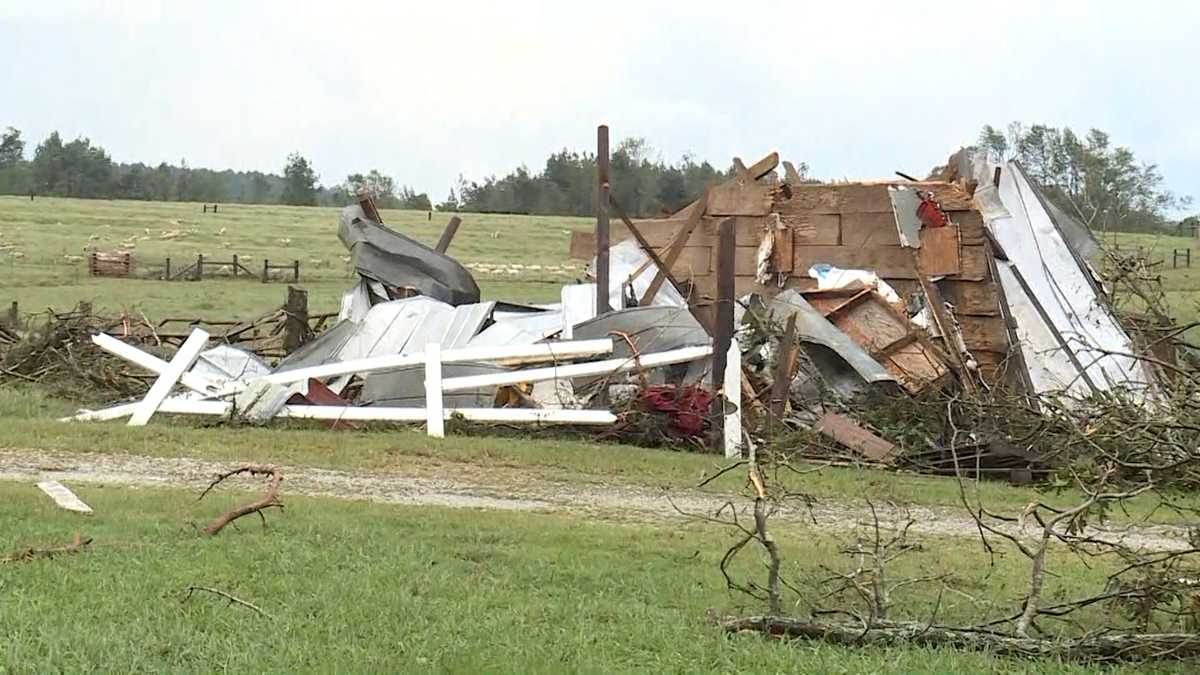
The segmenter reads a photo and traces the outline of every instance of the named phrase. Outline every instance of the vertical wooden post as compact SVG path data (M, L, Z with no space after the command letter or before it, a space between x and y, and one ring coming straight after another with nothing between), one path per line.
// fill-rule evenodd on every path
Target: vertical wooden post
M734 317L733 306L735 290L734 285L734 263L736 241L735 236L735 218L728 218L720 223L718 230L718 243L716 273L717 277L717 302L712 329L713 340L712 375L711 385L714 393L720 392L725 382L729 348L731 344L734 330ZM724 414L724 398L721 394L713 397L714 417Z
M203 277L203 268L204 258L203 254L197 254L197 261L194 276L194 280L201 280Z
M769 435L773 435L780 426L781 421L785 413L789 395L792 373L796 362L798 346L796 340L796 314L790 314L787 320L782 340L776 352L777 360L773 383L770 393L769 410Z
M444 422L442 380L440 353L440 344L435 342L429 342L426 347L425 356L425 400L427 428L427 434L432 437L440 438L444 437Z
M300 273L300 264L298 259L293 261L293 282L298 284Z
M462 220L456 215L451 217L434 249L439 253L445 253L453 239Z
M170 257L166 257L164 263L164 271L163 280L167 281L171 280L171 261Z
M237 278L239 271L239 258L237 254L233 254L232 262L233 262L232 269L233 267L233 276Z
M294 351L307 341L309 335L308 322L307 291L289 285L285 309L286 315L284 341L285 352L290 353Z
M264 258L263 263L262 283L267 283L269 278L269 260Z
M19 328L20 318L18 301L13 300L11 304L8 313L8 322L11 327L15 329Z
M607 125L599 125L597 135L597 186L596 261L596 280L597 284L596 307L597 316L611 310L609 299L609 259L610 237L609 208L610 179L609 172L609 131Z

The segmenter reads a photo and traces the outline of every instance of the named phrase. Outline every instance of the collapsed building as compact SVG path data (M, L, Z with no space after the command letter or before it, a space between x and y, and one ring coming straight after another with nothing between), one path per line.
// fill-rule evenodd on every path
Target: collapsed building
M1016 162L995 164L961 151L931 179L828 183L807 181L774 154L748 167L735 159L736 174L668 217L632 220L621 216L605 237L574 231L569 255L591 260L598 282L563 285L560 302L540 305L483 300L471 273L446 252L452 231L434 248L386 227L368 194L342 211L337 236L350 251L359 280L342 297L339 322L273 366L228 346L194 354L174 377L190 392L170 398L171 380L157 401L84 412L72 419L107 419L132 414L138 406L166 412L235 413L261 422L277 416L422 421L463 413L468 419L620 425L619 413L633 406L667 413L675 433L695 437L731 414L722 397L739 410L737 424L723 426L727 453L753 443L755 425L742 426L740 411L762 408L770 420L829 430L835 425L826 404L878 386L913 395L946 387L1004 389L1035 395L1121 392L1141 402L1153 400L1159 376L1137 353L1133 340L1114 314L1090 259L1098 249L1088 230L1052 205ZM138 364L165 374L167 365L138 357ZM529 363L551 363L549 367L521 370ZM119 350L104 336L96 344ZM524 410L507 416L486 410ZM752 329L765 318L767 331Z

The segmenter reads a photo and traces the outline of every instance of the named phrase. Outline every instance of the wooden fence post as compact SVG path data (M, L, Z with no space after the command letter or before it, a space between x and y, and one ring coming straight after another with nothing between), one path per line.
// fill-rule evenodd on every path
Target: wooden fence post
M712 328L713 344L711 383L714 394L722 391L726 379L727 357L734 333L735 271L734 257L736 252L735 218L727 218L718 226L718 244L716 269L717 303L714 313L714 324ZM715 419L723 419L724 413L725 395L714 395L713 400L713 411Z
M298 283L300 275L300 263L298 259L294 260L293 267L293 283Z
M435 247L435 251L444 254L447 250L456 233L458 228L461 223L461 219L456 215L451 217Z
M609 176L609 128L605 125L599 125L597 133L597 210L596 233L596 267L595 271L597 288L596 305L596 315L603 314L611 310L609 295L609 253L610 243L609 198L610 187Z
M203 268L204 258L203 254L197 254L197 260L196 267L194 275L194 279L198 281L203 278Z
M284 341L284 349L286 353L291 353L297 349L309 339L307 291L289 285L285 309L286 315Z
M232 259L233 263L233 275L235 278L238 276L239 268L239 259L237 254L234 254Z
M267 283L269 278L269 263L268 259L264 259L263 264L262 283Z
M18 301L14 300L11 304L8 313L8 324L15 329L20 327L19 324L20 322Z
M163 280L167 281L171 280L171 258L166 256L164 264L164 269Z

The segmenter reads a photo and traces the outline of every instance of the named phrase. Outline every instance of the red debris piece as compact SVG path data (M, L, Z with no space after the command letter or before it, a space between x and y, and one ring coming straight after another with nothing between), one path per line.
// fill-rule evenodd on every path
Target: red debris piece
M296 392L287 401L287 405L313 405L350 407L351 402L342 397L315 378L310 378L307 382L307 395ZM331 429L357 429L360 425L347 421L334 419L321 421Z
M921 202L917 208L917 215L924 226L933 228L947 226L948 219L940 204L936 200L931 192L921 192Z
M677 387L673 385L651 385L642 390L642 400L646 408L652 411L668 413L671 418L671 430L675 436L682 438L696 438L702 435L706 419L711 405L712 395L708 390L692 385Z

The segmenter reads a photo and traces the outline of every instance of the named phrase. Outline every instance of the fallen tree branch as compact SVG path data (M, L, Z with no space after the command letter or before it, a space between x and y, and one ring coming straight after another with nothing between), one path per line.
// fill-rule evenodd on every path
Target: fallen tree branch
M239 474L248 474L254 476L270 476L270 481L263 497L227 512L219 516L201 531L204 536L215 536L225 527L237 519L253 513L259 513L265 529L266 521L262 511L268 508L284 508L283 503L278 500L278 491L283 477L281 472L275 467L246 465L217 476L201 494L197 501L203 499L209 492L226 479Z
M237 604L250 609L265 617L271 618L271 616L259 607L251 603L236 597L228 593L215 588L199 586L190 586L186 589L187 595L181 600L181 604L189 600L195 591L205 591L217 595L230 601L230 604Z
M880 622L865 629L862 624L816 622L776 616L752 616L722 621L721 628L730 633L755 632L782 639L811 639L844 645L874 645L897 644L929 646L949 646L958 648L989 651L1002 655L1029 657L1053 657L1076 661L1102 661L1173 658L1178 659L1200 657L1200 633L1125 633L1109 632L1068 639L1025 638L998 633L947 628L914 622Z
M20 549L0 558L0 563L21 562L29 561L39 558L51 559L59 554L75 554L80 552L92 542L92 538L82 539L80 533L76 532L73 542L64 546L42 549L28 548Z

